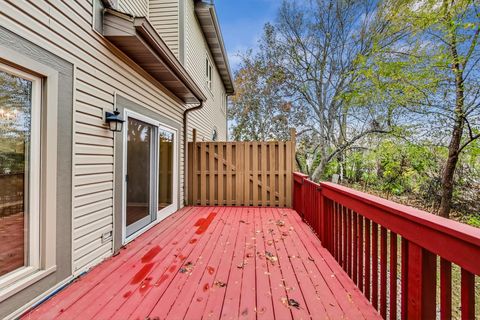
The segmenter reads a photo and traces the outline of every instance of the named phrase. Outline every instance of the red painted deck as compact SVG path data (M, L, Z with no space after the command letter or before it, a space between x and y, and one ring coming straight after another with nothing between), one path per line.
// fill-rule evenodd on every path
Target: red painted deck
M116 256L109 259L25 316L24 319L196 319L327 319L377 319L379 315L355 285L296 212L290 209L210 207L190 207L185 208L166 219L130 244Z

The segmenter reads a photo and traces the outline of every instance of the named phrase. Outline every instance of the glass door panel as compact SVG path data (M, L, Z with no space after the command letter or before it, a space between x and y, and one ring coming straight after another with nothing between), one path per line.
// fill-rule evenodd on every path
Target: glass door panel
M29 264L28 257L28 196L29 175L32 104L32 82L0 70L0 277L17 269Z
M158 175L158 209L159 211L169 206L173 203L173 181L174 159L174 134L170 132L160 129L159 132L159 152Z
M152 206L151 195L152 178L153 146L155 139L155 130L154 126L139 120L129 117L128 120L127 146L127 195L126 214L127 236L131 235L149 224L154 220Z

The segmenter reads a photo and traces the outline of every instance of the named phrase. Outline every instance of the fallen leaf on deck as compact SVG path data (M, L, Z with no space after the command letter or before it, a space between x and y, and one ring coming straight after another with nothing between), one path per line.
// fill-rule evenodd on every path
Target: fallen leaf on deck
M300 305L297 301L293 299L288 299L287 297L283 297L280 299L283 305L284 304L287 308L293 307L297 309L300 309Z
M215 286L219 287L223 288L221 287L226 287L226 283L216 280L214 283Z
M312 257L308 257L308 261L309 260L313 262L315 261Z
M180 268L179 272L181 273L185 273L190 272L193 270L193 264L192 262L188 262L181 268Z
M297 309L300 309L300 305L296 300L292 299L288 299L288 305Z
M277 226L285 226L285 222L282 220L277 220L276 223Z
M271 253L267 251L265 251L265 255L266 259L270 261L272 265L276 265L275 264L278 260L277 256L276 256Z

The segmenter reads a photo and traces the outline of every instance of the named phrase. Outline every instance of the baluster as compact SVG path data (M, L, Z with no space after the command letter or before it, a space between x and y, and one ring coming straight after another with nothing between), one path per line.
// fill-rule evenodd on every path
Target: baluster
M381 251L380 258L380 313L384 319L386 318L387 304L386 305L387 297L387 229L383 226L381 227L380 250Z
M348 222L348 218L347 214L346 209L345 207L342 207L343 225L343 254L342 265L346 273L349 259L347 251L348 241L347 237L348 227L347 228Z
M358 238L357 229L358 229L357 214L356 212L352 211L353 218L352 222L353 232L353 240L352 238L353 247L352 251L353 255L352 261L353 261L352 271L353 275L353 279L354 283L358 286L358 277L357 279L358 271L358 267L357 263L358 259L358 245L357 247L358 242Z
M408 242L408 292L407 315L407 319L435 319L436 315L436 257L435 255L412 242Z
M362 215L358 215L358 266L358 285L359 289L363 292L364 291L364 287L363 285L364 281L363 272L363 258L364 254L363 235L363 217Z
M466 320L475 319L475 279L473 274L466 270L462 268L461 271L461 308L462 312L461 314L462 320Z
M365 296L371 301L370 291L371 275L370 271L371 269L371 256L370 251L371 241L370 220L366 219L365 220Z
M390 320L397 320L397 257L398 253L397 244L397 234L393 232L390 232L390 293L389 291L390 297Z
M347 222L348 226L347 235L347 246L348 244L347 252L348 260L347 273L351 279L352 275L352 218L351 213L349 209L347 209Z
M451 270L451 262L441 258L440 263L440 292L441 296L440 301L441 313L440 311L441 320L446 320L451 319L452 312L451 295L452 291Z
M406 320L408 317L408 308L407 310L408 302L408 240L402 237L401 240L401 319Z
M372 225L372 303L374 307L378 310L378 276L379 278L378 269L378 224L373 222Z

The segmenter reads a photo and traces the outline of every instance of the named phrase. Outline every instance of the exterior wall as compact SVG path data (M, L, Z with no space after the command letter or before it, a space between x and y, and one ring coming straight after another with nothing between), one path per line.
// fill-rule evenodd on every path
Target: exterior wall
M149 17L149 0L118 0L118 9L123 12L131 14L137 17Z
M149 20L159 34L174 54L179 58L179 32L180 28L179 9L179 0L149 0Z
M72 236L73 258L72 273L78 274L113 254L113 237L107 241L102 241L102 234L113 231L113 213L114 163L114 135L104 124L104 112L114 110L114 96L118 94L164 116L182 127L184 106L175 98L166 93L158 83L121 53L92 28L92 1L37 1L33 2L21 1L9 2L0 0L2 11L0 18L0 25L20 36L74 65L73 94L73 175ZM180 144L180 162L179 173L183 176L183 144ZM183 198L183 185L180 183L180 197ZM45 290L38 289L31 299ZM180 142L183 138L181 130L179 134ZM124 9L128 2L123 1ZM23 300L24 305L29 300Z
M37 296L39 292L46 292L58 283L69 279L71 274L72 252L71 228L72 224L72 176L73 90L74 66L60 57L19 36L15 33L4 28L0 22L0 59L21 65L41 74L45 78L48 85L44 90L48 106L41 106L42 119L39 119L42 127L40 148L42 165L40 169L41 178L39 195L44 209L41 213L44 223L44 231L36 241L43 253L43 267L25 278L19 279L6 288L0 288L0 320Z
M227 139L227 129L225 107L225 88L215 65L202 31L195 14L193 0L179 0L185 2L183 7L185 11L185 66L187 70L196 81L208 98L208 100L202 109L190 113L188 125L188 136L190 140L193 127L197 130L197 139L206 141L211 140L213 129L216 126L218 134L218 140L223 141ZM211 90L206 86L205 65L205 60L207 53L213 66L212 88Z

